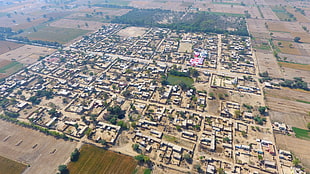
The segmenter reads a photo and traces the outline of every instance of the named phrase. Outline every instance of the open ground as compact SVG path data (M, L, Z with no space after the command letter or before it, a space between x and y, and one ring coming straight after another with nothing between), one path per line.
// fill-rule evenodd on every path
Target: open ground
M147 29L148 28L138 27L127 27L127 28L120 30L117 34L124 37L135 37L142 36L145 32Z
M58 165L62 164L69 158L70 154L74 149L76 147L76 143L59 139L58 140L51 136L47 136L37 131L22 127L0 120L0 155L7 158L31 165L25 170L24 174L38 173L43 174L52 174L56 173Z

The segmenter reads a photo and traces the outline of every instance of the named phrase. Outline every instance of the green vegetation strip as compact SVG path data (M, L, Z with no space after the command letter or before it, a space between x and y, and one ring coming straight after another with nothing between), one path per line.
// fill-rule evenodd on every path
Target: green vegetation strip
M17 162L4 157L0 156L0 173L7 174L20 174L25 170L27 166L21 163L19 163Z
M132 174L134 171L137 165L137 161L135 160L131 157L110 151L91 145L83 145L80 151L80 155L78 161L74 162L70 162L68 165L69 172L73 174L92 174L96 173L105 174L113 173Z
M16 61L15 61L13 62L12 62L9 64L0 68L0 73L6 73L7 71L8 70L14 68L15 72L16 71L20 70L23 66L22 64Z
M310 102L308 101L300 100L298 99L295 101L303 103L310 104Z
M310 140L310 134L309 130L297 128L296 127L292 127L292 128L295 133L295 135L296 137L301 139Z

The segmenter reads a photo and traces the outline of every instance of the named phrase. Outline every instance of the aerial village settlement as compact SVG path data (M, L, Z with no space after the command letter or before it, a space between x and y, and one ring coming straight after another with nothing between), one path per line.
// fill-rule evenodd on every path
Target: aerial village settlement
M271 121L264 90L281 91L283 79L276 82L268 80L268 72L260 70L258 56L262 56L252 47L253 37L226 33L211 33L179 30L163 27L139 27L113 23L105 23L95 31L87 34L63 47L56 49L52 52L0 81L1 112L0 155L26 165L22 173L62 173L60 166L70 168L70 153L72 159L75 153L79 153L82 159L82 151L78 152L83 146L92 145L127 156L134 157L141 169L135 169L137 173L145 169L153 173L220 173L257 174L278 173L282 174L295 173L306 173L297 156L288 149L283 149L276 144L275 133L288 137L295 134L289 123Z

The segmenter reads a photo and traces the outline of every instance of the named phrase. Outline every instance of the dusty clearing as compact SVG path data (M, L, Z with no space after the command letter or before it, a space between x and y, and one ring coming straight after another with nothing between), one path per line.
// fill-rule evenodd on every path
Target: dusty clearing
M102 149L91 145L83 145L80 152L80 156L78 161L69 163L68 168L71 174L72 173L77 174L81 173L86 174L95 174L93 173L108 174L112 173L115 174L132 174L137 165L137 161L136 161L131 157Z
M192 44L190 43L185 43L181 42L179 48L178 52L179 51L180 52L184 52L191 53L192 51Z
M142 36L145 32L147 29L148 28L138 27L127 27L127 28L120 30L117 34L124 37L135 37Z
M0 54L6 53L6 52L10 51L15 50L15 49L23 46L23 44L20 44L12 42L4 41L0 41Z
M70 154L74 149L76 147L76 143L65 141L60 139L58 140L53 137L45 135L37 131L25 128L9 123L0 120L0 155L10 159L30 165L25 171L24 174L40 173L41 174L53 174L57 172L58 165L62 164L69 158Z

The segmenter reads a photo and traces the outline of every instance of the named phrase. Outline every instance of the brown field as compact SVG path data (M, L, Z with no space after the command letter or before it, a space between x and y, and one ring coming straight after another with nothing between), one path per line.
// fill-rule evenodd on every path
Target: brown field
M17 162L6 158L1 156L0 157L0 174L20 174L25 170L27 166L23 164Z
M71 153L74 149L77 143L66 141L59 139L58 140L51 136L47 136L37 131L22 127L9 123L0 120L0 155L10 159L15 160L22 163L31 165L22 174L31 174L35 173L46 174L56 174L58 165L63 164L69 158Z
M22 44L20 44L12 42L4 41L0 41L0 54L2 54L15 49L20 47L24 45Z
M294 37L300 37L301 38L301 42L303 42L310 43L310 34L305 32L293 32L291 33L294 39Z
M304 81L308 83L309 85L310 81L310 71L307 71L295 69L284 67L282 67L285 80L286 79L293 79L295 77L302 77Z
M269 21L267 22L268 26L268 29L271 31L285 32L289 32L288 33L292 31L287 28L286 27L284 23L285 22L279 21Z
M271 9L272 8L268 7L264 6L266 7L260 7L261 10L264 16L264 19L269 19L278 21L279 20L277 16L275 14Z
M83 173L84 174L95 174L93 173L108 174L112 173L115 174L132 174L137 165L137 161L136 161L131 157L106 150L90 145L83 145L80 152L80 156L78 161L76 162L72 162L68 164L68 168L70 173L77 174Z
M298 12L295 12L295 9L291 8L286 8L286 9L288 12L293 14L296 18L298 22L303 22L307 23L310 22L310 20L305 16Z
M270 75L270 76L278 78L282 78L283 76L281 72L280 68L278 65L277 61L273 56L273 55L270 51L262 50L257 49L257 50L255 53L256 58L258 62L259 72L263 72L267 71Z
M308 91L303 92L301 91L294 90L287 88L281 88L281 90L273 89L267 89L265 90L267 106L268 105L272 111L276 111L281 112L292 114L293 113L301 114L306 117L309 111L309 104L298 102L296 100L310 101L310 96ZM295 125L300 127L302 125ZM306 122L302 122L303 125Z
M302 164L306 166L307 168L310 168L310 156L309 145L309 141L304 140L300 139L290 136L275 134L277 144L280 150L281 149L292 151L298 158L300 158ZM309 169L308 170L308 172L310 172Z
M29 45L25 45L21 47L11 51L5 53L0 55L0 60L7 60L11 61L13 59L23 64L24 64L28 65L33 63L36 62L39 57L42 56L48 55L55 51L55 49L48 48L35 46Z
M61 19L59 20L54 22L49 25L53 27L66 28L82 29L85 30L98 30L104 24L100 22L90 21L75 20L67 19ZM87 22L88 26L85 25Z
M286 68L290 68L298 70L310 71L310 65L298 64L283 62L279 62L279 65Z
M247 19L248 27L249 31L254 37L265 38L270 38L269 31L266 29L265 24L266 20Z
M286 56L286 61L297 63L302 64L310 64L310 60L308 56L307 55L305 56L301 56L297 55L287 54L280 53L278 54L281 58L285 58Z
M25 29L33 27L35 27L40 24L47 21L49 19L45 18L41 18L34 20L30 22L26 22L19 24L16 25L16 24L12 26L12 29L16 31L21 29Z
M297 44L293 42L284 41L273 41L274 45L278 47L281 52L286 54L301 55L302 55L298 48ZM281 43L281 46L278 45L279 42ZM288 45L292 44L293 46L291 47Z

